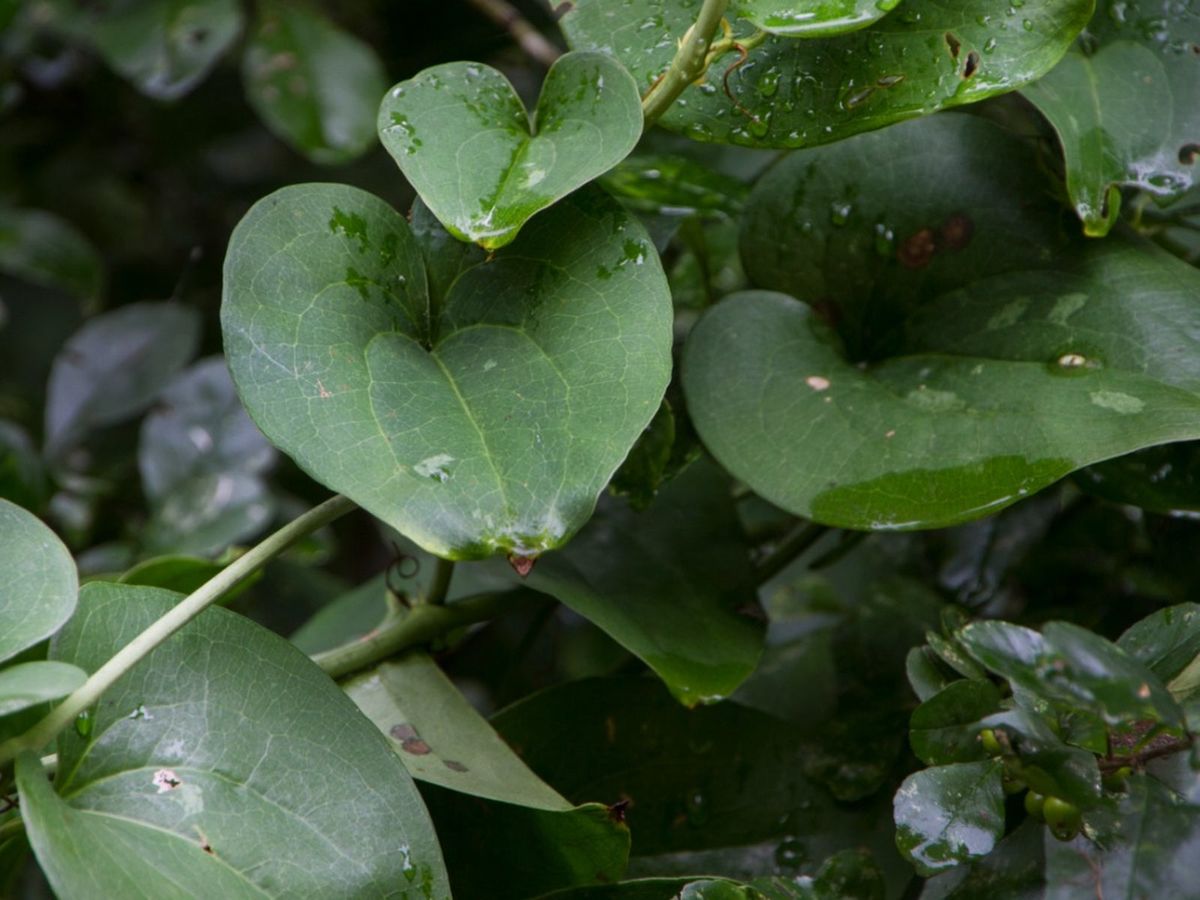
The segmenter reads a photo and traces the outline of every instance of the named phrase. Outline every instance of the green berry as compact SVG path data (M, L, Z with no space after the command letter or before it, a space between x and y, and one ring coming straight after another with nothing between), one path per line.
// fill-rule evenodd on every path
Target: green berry
M1033 817L1040 820L1044 819L1044 805L1046 798L1042 795L1031 790L1026 794L1024 802L1025 808L1028 814Z
M995 756L1003 754L1003 749L994 732L992 729L985 729L979 735L983 748L989 755Z
M1120 791L1124 789L1126 780L1132 772L1131 767L1125 766L1113 772L1103 775L1102 782L1105 789L1111 791Z
M1002 774L1002 787L1005 793L1011 795L1017 794L1023 791L1027 788L1026 782L1018 776L1006 772Z
M1046 797L1043 806L1043 814L1046 822L1050 827L1056 838L1063 840L1071 840L1078 832L1083 818L1078 808L1069 802L1056 797Z

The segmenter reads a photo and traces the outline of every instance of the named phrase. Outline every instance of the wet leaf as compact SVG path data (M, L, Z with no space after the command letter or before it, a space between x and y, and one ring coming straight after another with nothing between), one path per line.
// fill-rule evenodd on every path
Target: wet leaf
M6 500L0 500L0 570L5 573L0 595L0 661L10 658L53 634L70 618L75 609L78 588L75 564L68 550L50 529L30 513Z
M999 738L1003 732L1002 744L1014 751L1020 762L1020 776L1034 791L1047 796L1055 796L1069 801L1082 809L1092 808L1101 801L1101 777L1095 754L1091 751L1067 745L1057 736L1048 719L1031 710L1019 708L989 716L979 724L993 730Z
M876 22L900 4L900 0L825 0L815 3L798 0L739 0L738 14L763 30L780 36L810 38L827 37L863 28Z
M160 100L173 101L188 93L204 78L238 36L242 27L242 7L234 0L124 0L115 3L81 5L68 0L50 0L43 15L49 16L49 23L78 39L89 41L109 65L146 95Z
M279 891L292 896L366 896L400 890L400 896L447 898L446 878L432 826L412 782L385 739L322 672L284 640L224 609L209 609L122 677L93 709L86 739L73 728L59 737L59 771L52 791L34 759L23 759L20 785L28 832L39 861L59 896L183 896L178 879L221 897L261 896ZM58 638L52 656L92 671L179 600L179 595L151 588L95 583L83 589L82 612Z
M1054 0L1018 7L985 0L969 0L949 6L938 0L905 0L901 7L872 26L849 34L809 41L773 36L751 51L748 63L731 69L738 57L732 52L714 61L700 85L689 88L658 123L698 140L766 147L798 147L838 141L851 135L1016 89L1046 73L1058 62L1092 14L1092 0ZM578 0L560 21L570 44L576 50L600 49L612 54L628 68L643 91L666 70L676 50L677 43L696 19L701 0L639 0L633 13L598 0ZM755 29L745 20L735 23L736 34L744 40ZM724 92L726 73L733 101ZM754 0L756 10L770 0ZM839 4L859 8L866 3Z
M1200 808L1183 802L1155 779L1141 774L1130 777L1128 791L1121 800L1115 823L1116 832L1100 846L1082 836L1066 844L1055 840L1047 833L1045 841L1047 890L1044 896L1050 900L1072 900L1080 895L1081 888L1090 896L1119 897L1187 897L1195 890L1194 862L1200 855Z
M172 301L126 305L88 320L68 341L56 357L50 376L45 414L45 456L56 460L86 435L89 430L123 421L146 409L170 378L190 360L199 342L199 315L192 309Z
M602 488L659 407L670 372L670 302L661 269L642 229L612 201L589 191L561 204L531 225L513 248L459 276L445 302L430 311L421 257L403 217L378 199L349 187L308 185L287 188L258 203L234 233L226 262L223 325L230 364L243 401L263 431L312 475L351 498L426 549L451 558L481 558L499 551L529 557L562 544L586 521Z
M875 293L873 282L905 267L899 257L872 269L848 307L874 303L872 316L891 328L866 339L851 326L845 344L827 321L836 318L817 291L821 275L765 272L769 283L811 288L797 294L817 306L815 310L781 294L759 291L733 295L708 312L691 332L683 357L683 382L693 420L704 443L723 465L765 498L795 514L842 527L888 529L940 527L988 515L1089 464L1151 445L1197 437L1200 407L1200 354L1182 338L1200 327L1195 307L1183 299L1200 287L1200 272L1130 240L1061 247L1050 272L1036 255L1030 269L1013 272L1005 243L978 274L958 267L976 252L988 259L991 242L976 249L966 218L947 214L903 242L901 251L923 232L930 242L925 265L944 251L947 266ZM939 125L936 119L887 131L895 146L910 147L921 135L947 149L973 146L995 126L967 121ZM888 168L889 177L943 195L931 180L942 176L922 152ZM797 191L831 165L833 148L814 152L811 173L801 152L783 165L799 176ZM853 268L865 249L832 238L830 266ZM836 179L851 179L866 163L852 145L877 139L870 135L849 142ZM995 232L995 241L1021 229L1020 200L1003 200L1010 225ZM1025 241L1049 227L1034 195ZM981 168L973 177L989 185L1000 169ZM855 233L874 232L872 215L858 224ZM804 196L800 221L816 213Z
M911 715L909 739L914 753L927 765L932 766L980 760L988 755L980 744L978 734L981 729L969 727L1000 708L1000 692L990 681L961 680L950 684L920 705Z
M1044 856L1043 844L1047 843L1045 826L1039 821L1028 819L1003 839L989 855L930 879L920 895L920 900L1045 900Z
M82 685L87 675L77 667L59 662L43 661L34 661L13 665L0 671L0 718L45 702L56 700L66 696Z
M1149 669L1164 682L1170 682L1193 664L1200 655L1200 605L1188 602L1175 605L1158 611L1144 618L1124 632L1116 642L1117 647Z
M1004 795L1001 784L1002 764L990 760L940 766L919 771L907 777L895 796L895 818L897 829L897 846L913 863L919 873L928 876L966 861L990 853L1004 832Z
M449 63L430 68L389 90L378 113L380 139L427 206L453 235L492 250L510 243L530 217L613 167L633 149L642 132L642 113L637 88L624 68L610 57L596 53L569 53L558 59L546 77L536 109L531 118L510 83L499 71L478 63Z
M1195 183L1200 149L1200 5L1195 0L1167 3L1156 0L1103 3L1088 28L1085 46L1072 50L1049 74L1022 91L1049 120L1058 135L1066 158L1066 186L1087 235L1106 235L1118 218L1122 186L1135 186L1165 201L1179 197Z
M271 0L263 0L256 5L258 16L241 64L247 99L271 132L314 162L331 165L345 163L361 155L374 144L376 104L387 88L383 66L370 46L339 28L308 6Z
M102 258L91 243L70 224L51 214L40 210L0 209L0 270L33 283L63 290L86 302L98 301L103 291L105 276Z

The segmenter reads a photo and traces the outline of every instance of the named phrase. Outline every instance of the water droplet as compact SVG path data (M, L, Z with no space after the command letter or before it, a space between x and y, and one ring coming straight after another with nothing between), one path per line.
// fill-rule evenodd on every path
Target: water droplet
M830 213L830 223L836 226L843 226L847 224L853 212L853 205L848 201L836 201L831 204Z
M75 720L74 725L76 732L80 737L85 739L89 738L92 733L94 725L94 720L93 713L89 710L85 710L78 714Z
M774 858L777 866L783 869L797 869L807 861L807 851L805 846L796 836L790 836L783 839L775 850Z

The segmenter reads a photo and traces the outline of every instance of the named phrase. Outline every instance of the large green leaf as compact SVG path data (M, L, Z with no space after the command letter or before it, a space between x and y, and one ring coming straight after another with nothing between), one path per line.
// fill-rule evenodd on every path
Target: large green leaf
M103 288L105 274L102 261L97 251L84 236L68 223L49 213L39 210L0 209L0 269L35 283L63 289L86 301L98 300Z
M175 100L187 93L203 79L237 37L242 28L242 12L237 0L125 0L99 5L83 5L67 0L53 0L43 6L49 23L79 39L90 41L108 64L145 94L160 100Z
M243 56L242 69L247 98L269 129L299 152L321 164L346 163L365 152L375 140L375 108L387 85L383 67L370 46L341 30L307 6L274 0L261 0L253 33Z
M531 223L517 244L459 276L444 303L430 309L422 260L403 216L368 194L347 187L308 185L287 188L258 203L236 229L226 261L223 324L231 369L246 407L269 438L319 480L350 497L431 552L455 558L479 558L499 551L530 557L564 542L590 516L598 494L658 408L670 373L671 313L668 290L654 251L640 226L610 200L592 191L577 195Z
M49 381L45 417L45 456L54 460L85 436L89 429L115 424L145 409L173 375L189 361L199 342L200 321L195 311L174 301L130 304L88 320L70 339L55 358Z
M919 873L927 876L990 852L1003 834L1005 821L1000 762L991 760L953 764L926 769L909 776L895 795L895 818L897 829L897 845L913 862Z
M1004 227L973 229L973 215L950 215L952 209L987 205L1017 157L969 176L909 154L921 138L963 160L994 127L980 122L940 123L935 119L887 131L903 154L888 169L889 182L910 182L893 204L876 202L839 235L836 221L815 269L802 256L789 271L783 255L761 264L756 281L793 288L823 315L781 294L758 292L732 296L702 317L685 347L683 381L697 432L720 462L759 494L790 511L829 524L858 528L938 527L992 513L1080 467L1151 445L1193 438L1200 434L1200 351L1188 336L1200 333L1200 313L1190 298L1200 286L1200 273L1151 247L1120 239L1093 246L1058 241L1058 253L1037 253L1024 272L1006 248L1053 233L1037 194L1015 193L998 201ZM819 185L825 179L847 184L871 165L854 145L877 145L882 134L795 155L784 164L790 174L792 211L778 237L781 247L804 222L843 214ZM863 235L889 229L894 214L910 236L876 266L854 267L869 253ZM917 210L930 217L922 229L904 209L905 198L921 188L942 198ZM839 319L849 309L845 345L822 316ZM914 241L928 239L920 259L908 253ZM952 194L940 183L946 169ZM778 194L789 180L772 182Z
M766 147L800 147L840 140L851 135L1018 88L1052 69L1091 16L1094 0L1048 0L1019 6L994 0L906 0L900 8L871 27L835 37L801 41L774 36L750 52L749 62L731 71L737 56L719 58L698 85L689 88L659 122L694 139ZM664 72L676 52L677 43L696 19L702 0L639 0L630 6L618 6L604 0L578 0L560 21L574 49L601 49L618 57L644 89ZM743 40L753 28L745 21L734 24ZM731 98L724 91L727 71Z
M610 57L596 53L569 53L560 58L549 70L532 122L515 90L500 72L479 63L448 63L428 69L388 91L379 110L378 127L381 140L428 207L454 236L493 249L509 244L530 217L613 167L632 150L642 132L642 113L637 87L625 69Z
M1200 50L1200 2L1193 0L1137 0L1130 2L1107 0L1089 27L1086 46L1072 51L1048 75L1026 88L1024 93L1050 121L1059 136L1065 155L1067 188L1086 233L1099 237L1107 233L1117 219L1121 201L1120 186L1135 186L1165 199L1179 197L1195 183L1195 172L1200 156Z
M288 642L219 607L205 612L119 680L93 709L87 738L71 730L59 737L59 765L53 793L28 759L22 779L22 808L37 857L59 897L144 896L447 897L446 878L433 829L411 780L386 741L332 682ZM180 595L151 588L93 582L82 591L81 610L55 642L53 656L92 671L175 604Z
M75 564L68 550L51 530L30 513L6 500L0 499L0 569L4 574L3 586L0 590L0 661L7 659L53 634L70 618L75 609L78 586Z
M349 696L390 740L393 748L413 778L470 796L457 800L438 793L430 794L431 810L442 833L458 836L470 831L472 840L455 837L455 849L446 860L457 892L463 895L465 883L489 886L485 894L496 897L528 897L537 890L621 876L629 851L629 831L599 803L586 803L576 808L539 778L516 755L426 654L413 652L352 679L343 686ZM532 869L513 878L498 875L504 867L521 868ZM477 798L493 801L482 806Z
M760 28L773 34L790 37L825 37L859 29L874 23L899 5L899 0L807 0L739 0L738 13Z

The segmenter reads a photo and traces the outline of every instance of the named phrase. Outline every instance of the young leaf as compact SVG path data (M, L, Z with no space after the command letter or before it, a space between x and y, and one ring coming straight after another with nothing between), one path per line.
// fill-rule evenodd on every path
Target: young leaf
M263 0L257 4L258 16L241 64L247 98L268 128L285 142L315 162L329 165L346 163L363 154L375 140L375 106L387 87L383 67L370 46L340 29L306 6L277 0Z
M901 0L827 0L818 4L796 0L739 0L738 14L766 32L786 37L818 38L832 36L866 27L876 22L899 5Z
M642 112L637 88L626 70L610 57L597 53L568 53L549 69L532 121L512 86L501 73L483 64L455 62L430 68L387 92L379 111L378 130L383 144L428 207L454 236L492 250L510 243L530 217L615 166L634 148L642 130Z
M78 587L76 569L70 553L54 533L32 514L6 500L0 499L0 571L4 572L3 586L0 590L0 661L8 659L53 634L70 618L75 609Z
M433 829L411 780L385 740L332 682L288 642L234 614L215 607L205 612L118 681L91 712L89 729L60 734L58 772L52 792L32 759L25 762L21 805L38 859L59 896L172 896L177 879L193 873L213 896L367 896L399 890L401 896L447 897L446 878ZM82 611L58 637L53 657L93 670L180 600L178 595L152 588L93 582L82 591Z
M897 846L913 863L921 875L928 876L991 852L1004 832L1004 795L1001 783L1002 763L989 760L940 766L919 771L907 777L895 796L895 820L897 828Z
M949 6L939 0L906 0L900 8L871 27L843 35L808 41L773 36L750 52L749 62L737 68L733 52L711 64L699 85L688 88L658 123L695 139L760 147L798 147L838 141L852 135L1015 89L1045 74L1057 63L1093 13L1093 0L1049 0L1020 7L990 0L964 0ZM695 21L702 0L637 0L635 13L619 13L603 0L577 0L560 21L570 44L576 50L600 49L612 54L627 67L643 90L667 69L680 40ZM736 36L743 41L754 30L747 21L736 24Z
M1067 190L1088 235L1106 235L1118 218L1122 186L1136 186L1164 200L1178 198L1195 183L1195 169L1200 156L1200 55L1196 42L1200 34L1200 5L1190 2L1159 9L1153 4L1112 5L1099 11L1088 28L1088 47L1073 50L1047 75L1022 91L1045 115L1058 134L1065 155Z
M130 304L90 319L71 337L56 358L50 376L45 414L45 456L54 461L92 429L113 424L135 415L149 405L171 376L189 361L199 343L199 315L192 309L172 301Z
M308 185L287 188L258 203L234 232L226 262L222 319L231 370L247 409L270 439L321 481L347 495L432 553L459 559L485 557L497 551L531 557L565 542L590 516L598 494L660 405L670 373L671 311L667 285L645 232L612 201L594 192L580 193L537 220L509 250L459 276L444 303L430 310L422 260L404 218L378 199L350 187Z

